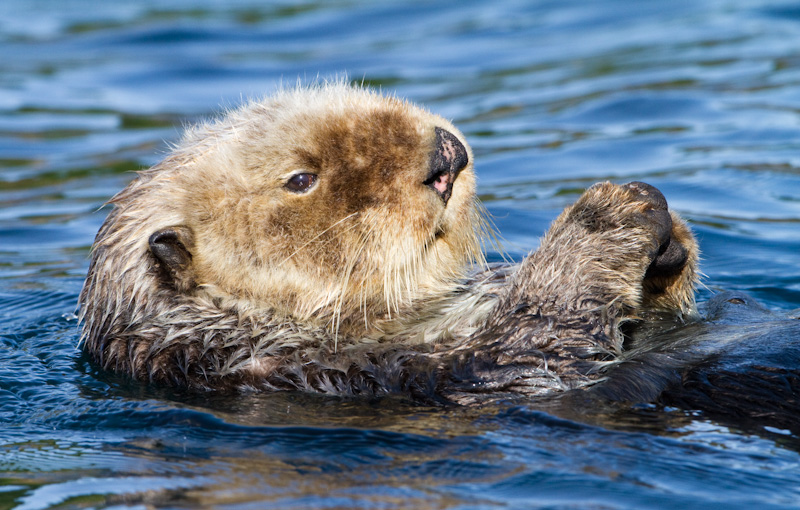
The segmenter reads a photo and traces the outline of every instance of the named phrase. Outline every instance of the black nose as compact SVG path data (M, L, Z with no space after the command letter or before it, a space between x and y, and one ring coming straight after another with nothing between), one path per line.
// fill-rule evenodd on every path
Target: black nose
M431 154L429 164L429 173L423 184L430 186L442 199L446 204L452 194L453 184L458 174L469 162L467 150L455 135L444 129L436 127L435 132L436 139L433 152Z

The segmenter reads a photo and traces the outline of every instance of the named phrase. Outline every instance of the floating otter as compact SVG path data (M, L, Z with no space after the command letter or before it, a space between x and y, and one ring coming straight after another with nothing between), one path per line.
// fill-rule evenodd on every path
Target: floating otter
M114 206L95 239L88 277L80 296L81 344L101 366L145 381L199 389L295 389L341 395L405 395L423 401L469 403L493 394L545 395L595 384L619 363L640 322L652 318L674 325L694 317L698 250L692 234L657 189L643 183L594 185L556 219L536 250L517 266L486 265L482 249L492 242L492 226L476 196L472 153L462 134L450 122L402 100L339 83L283 91L190 130L164 161L143 172L110 202Z

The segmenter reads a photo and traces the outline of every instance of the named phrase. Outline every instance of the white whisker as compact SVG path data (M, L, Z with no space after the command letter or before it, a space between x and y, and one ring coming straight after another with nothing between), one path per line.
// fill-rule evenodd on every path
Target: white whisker
M319 238L326 233L341 223L359 214L359 212L355 212L337 221L321 232L298 248L279 263L280 266L284 264L295 255Z

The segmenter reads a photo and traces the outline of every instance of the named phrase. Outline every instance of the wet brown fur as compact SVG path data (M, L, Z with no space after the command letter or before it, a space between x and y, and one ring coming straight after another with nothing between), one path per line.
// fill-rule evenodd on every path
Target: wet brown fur
M80 298L83 346L103 368L130 374L140 380L203 389L295 389L344 395L403 394L426 400L470 402L485 394L520 393L539 395L586 385L602 379L605 368L616 363L625 347L621 326L664 313L678 322L693 314L698 250L691 233L679 217L648 197L649 190L638 185L597 184L557 218L537 249L517 266L485 266L481 249L493 236L476 195L471 153L462 135L448 121L398 99L338 83L284 91L193 129L161 163L144 172L111 201L114 207L95 239L89 274ZM447 203L423 182L428 174L436 127L454 134L467 149L469 164L459 172ZM287 191L286 180L298 171L318 174L317 186L302 194ZM654 271L670 242L686 251L685 261L667 271Z

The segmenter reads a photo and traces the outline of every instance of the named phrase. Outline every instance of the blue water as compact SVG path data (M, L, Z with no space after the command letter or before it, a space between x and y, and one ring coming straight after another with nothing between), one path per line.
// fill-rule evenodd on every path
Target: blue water
M255 395L222 398L147 387L98 370L78 351L74 307L88 263L88 248L107 211L102 204L133 177L132 171L156 163L186 123L301 79L342 75L406 97L454 120L474 147L481 196L498 223L508 254L517 259L533 247L554 216L592 182L643 180L658 186L695 229L704 252L702 300L720 288L751 292L773 310L800 308L800 9L793 2L723 1L553 1L379 2L361 1L301 2L150 0L123 3L82 0L3 0L0 11L0 509L87 508L460 508L788 508L800 506L800 439L775 426L739 427L692 411L644 406L558 412L520 401L472 409L423 409L392 400L365 402L292 394Z

